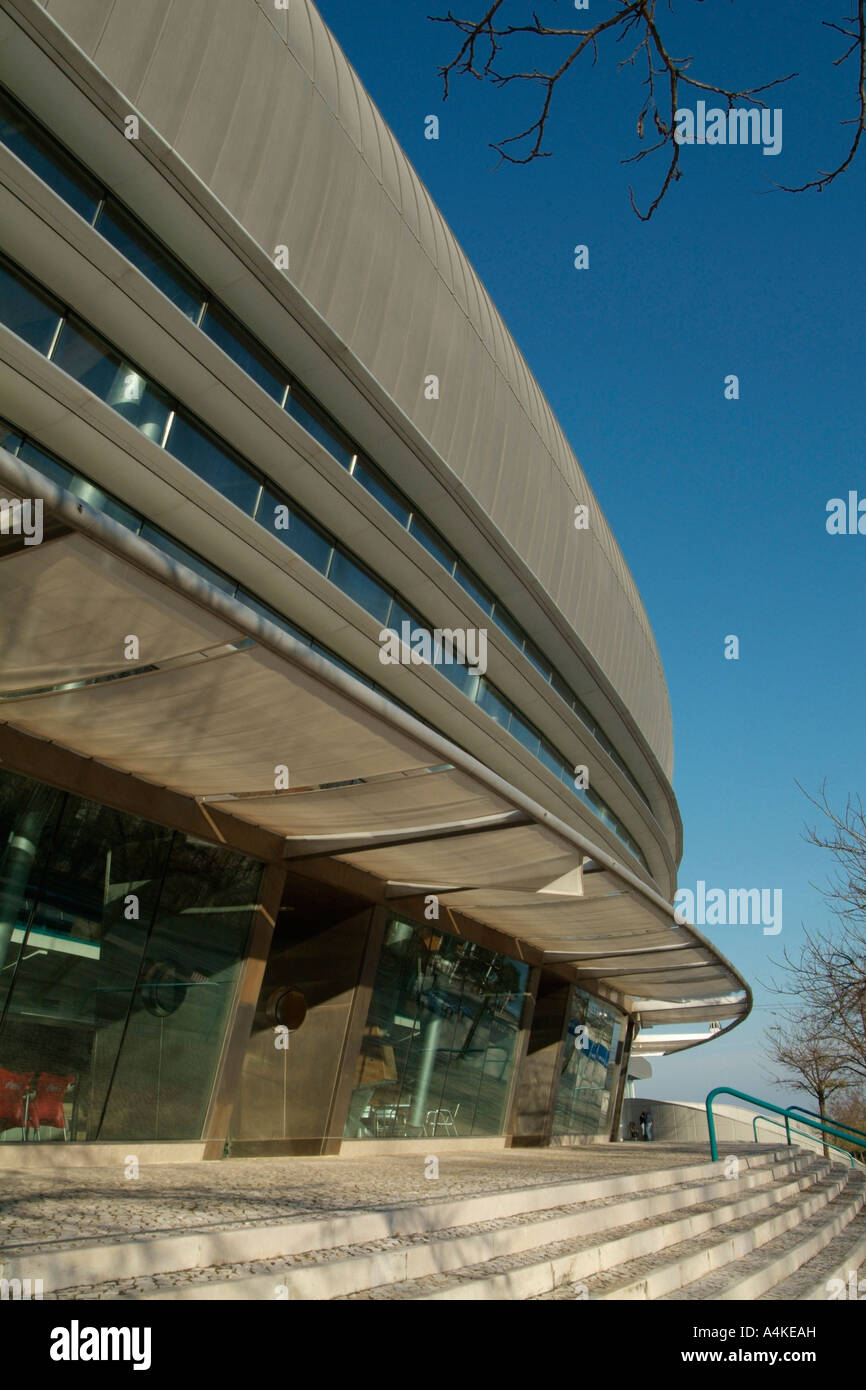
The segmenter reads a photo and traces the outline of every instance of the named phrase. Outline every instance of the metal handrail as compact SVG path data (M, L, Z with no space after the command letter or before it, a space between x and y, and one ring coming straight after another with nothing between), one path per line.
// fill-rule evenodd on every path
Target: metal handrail
M834 1120L830 1122L839 1128L866 1139L866 1132L860 1130L844 1122ZM812 1116L819 1119L825 1119L819 1112L815 1112L801 1106L794 1105L787 1108L791 1112L799 1112L803 1114Z
M707 1117L712 1161L718 1161L718 1149L712 1103L719 1094L726 1094L771 1111L784 1117L787 1137L790 1145L790 1114L789 1110L746 1093L727 1087L717 1087L709 1093L706 1099ZM861 1148L866 1149L866 1139L860 1140L852 1139L850 1135L843 1133L830 1123L801 1117L799 1122L819 1131L833 1133L836 1137L845 1138L848 1143L856 1144Z
M759 1115L755 1115L753 1119L753 1132L756 1144L758 1142L757 1125L759 1121L780 1127L782 1127L782 1121L774 1119L769 1116ZM858 1166L854 1155L848 1150L843 1149L839 1146L830 1143L823 1138L820 1142L826 1147L844 1155L850 1162L852 1167ZM802 1137L811 1137L804 1134Z

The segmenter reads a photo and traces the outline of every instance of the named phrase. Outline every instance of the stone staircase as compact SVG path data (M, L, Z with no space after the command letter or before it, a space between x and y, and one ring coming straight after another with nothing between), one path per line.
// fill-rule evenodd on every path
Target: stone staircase
M801 1150L753 1148L732 1163L700 1161L693 1164L410 1204L400 1208L308 1217L280 1224L213 1232L187 1232L41 1254L39 1271L7 1266L6 1277L37 1273L43 1278L46 1298L146 1300L320 1300L343 1299L441 1300L827 1299L830 1279L848 1289L851 1272L866 1273L866 1172Z

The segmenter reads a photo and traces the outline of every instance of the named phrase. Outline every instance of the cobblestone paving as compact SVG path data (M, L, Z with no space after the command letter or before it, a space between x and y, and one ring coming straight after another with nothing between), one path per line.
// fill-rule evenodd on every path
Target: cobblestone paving
M2 1198L0 1202L0 1250L7 1255L79 1247L105 1240L147 1239L154 1234L196 1230L215 1231L274 1224L325 1214L351 1214L449 1198L569 1182L584 1178L660 1170L709 1161L707 1145L667 1145L659 1143L475 1154L430 1145L439 1158L439 1179L425 1178L425 1154L376 1155L369 1158L306 1158L231 1159L219 1162L142 1167L139 1179L126 1179L123 1166L51 1173L2 1171ZM755 1145L739 1147L754 1156Z

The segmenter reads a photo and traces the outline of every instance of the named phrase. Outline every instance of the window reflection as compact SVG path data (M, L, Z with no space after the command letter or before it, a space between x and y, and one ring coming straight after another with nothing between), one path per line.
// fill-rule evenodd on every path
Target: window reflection
M0 304L2 323L38 351L45 355L48 351L60 321L60 306L50 297L14 271L10 266L0 263Z
M101 338L82 323L68 319L64 322L51 360L75 380L103 400L155 443L160 445L169 413L169 405L167 397L109 348Z
M575 988L554 1112L553 1135L602 1136L607 1134L611 1120L611 1112L622 1059L625 1016L611 1004Z
M440 932L435 924L422 925L392 918L385 937L357 1065L345 1138L458 1137L500 1134L504 1128L528 968L504 956Z
M256 899L261 866L243 856L4 771L0 775L0 1121L0 1142L145 1138L192 1139L199 1138L221 1047L226 1018Z
M4 94L0 92L0 140L87 222L92 222L100 197L100 187L60 146L56 140L39 129L22 110Z
M96 223L96 230L164 294L194 323L198 318L204 298L202 289L141 225L112 200L103 207Z

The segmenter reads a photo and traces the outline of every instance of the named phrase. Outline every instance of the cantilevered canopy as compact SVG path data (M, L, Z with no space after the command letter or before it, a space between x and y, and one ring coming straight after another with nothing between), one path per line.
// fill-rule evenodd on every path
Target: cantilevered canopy
M307 861L329 855L382 880L389 898L436 892L443 904L514 939L514 954L574 966L585 985L614 991L645 1024L744 1018L750 1004L748 988L736 970L693 928L675 924L672 907L638 876L438 734L269 623L0 450L0 480L7 496L42 496L53 528L43 544L7 547L0 560L3 593L0 720L281 837L287 860Z

